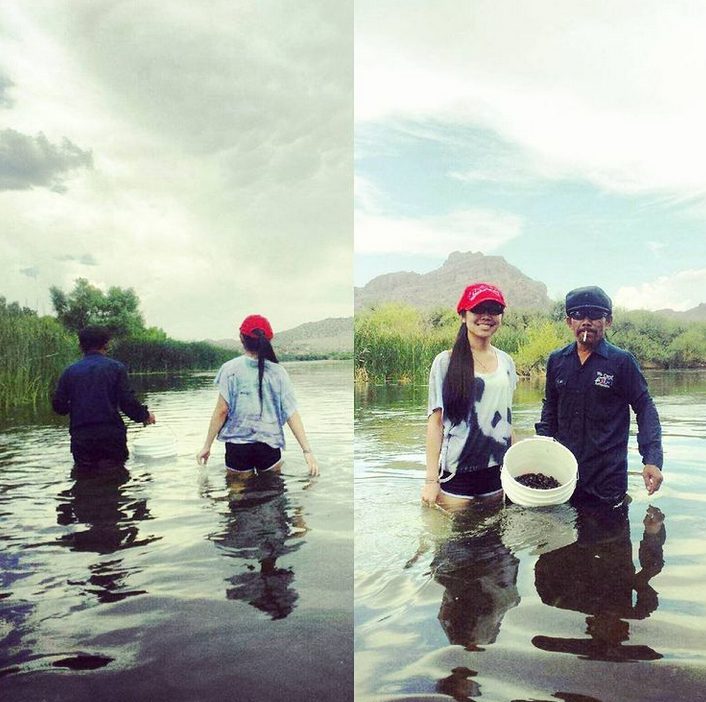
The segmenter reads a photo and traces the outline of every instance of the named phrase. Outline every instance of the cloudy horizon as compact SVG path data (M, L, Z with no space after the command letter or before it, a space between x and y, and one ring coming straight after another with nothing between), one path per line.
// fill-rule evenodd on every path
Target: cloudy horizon
M284 0L263 4L217 0L196 6L185 2L135 4L111 0L63 2L52 0L43 3L7 2L0 9L0 200L4 234L0 240L0 258L4 272L0 295L50 314L49 286L71 289L76 278L84 277L99 287L133 287L147 322L180 339L231 337L241 318L252 311L267 315L279 331L322 318L352 315L352 15L349 7L313 1L298 3L295 11Z
M706 93L701 76L706 54L700 31L706 22L706 6L697 2L581 2L516 4L505 0L390 2L381 5L364 0L356 4L356 285L363 285L378 274L403 268L423 273L439 266L453 249L499 255L531 277L546 283L553 298L578 285L601 283L621 307L688 309L706 300L706 149L701 126L706 120Z

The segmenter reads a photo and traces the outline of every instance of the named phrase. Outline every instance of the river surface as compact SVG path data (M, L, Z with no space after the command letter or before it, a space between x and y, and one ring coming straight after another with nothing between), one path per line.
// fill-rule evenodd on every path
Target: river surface
M5 417L0 424L0 561L0 685L7 700L158 700L202 702L229 700L352 700L353 673L352 366L346 362L284 363L291 376L308 435L323 475L309 480L300 448L288 429L283 476L258 477L246 484L226 480L223 445L216 441L208 467L198 469L194 457L202 444L217 395L210 373L171 378L135 377L134 384L158 419L156 427L129 426L129 445L144 432L162 432L177 439L178 456L156 460L131 456L124 475L112 480L72 480L67 422L44 409Z
M632 499L627 517L577 511L568 505L536 509L502 505L453 516L419 505L423 485L426 388L409 386L358 386L355 399L355 538L356 700L482 700L486 702L651 702L706 699L706 464L706 372L653 372L647 377L663 424L666 478L660 492L649 498L639 475L641 463L633 433L629 450L629 493ZM542 389L538 382L521 381L515 396L514 423L520 438L531 435L540 412Z

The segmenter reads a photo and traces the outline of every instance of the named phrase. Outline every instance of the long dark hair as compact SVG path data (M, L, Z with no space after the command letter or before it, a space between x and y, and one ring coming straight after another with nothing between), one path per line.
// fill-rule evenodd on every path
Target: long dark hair
M466 325L461 323L451 354L448 370L443 383L442 396L445 416L455 425L467 420L473 406L475 391L475 380L473 356Z
M274 363L278 363L278 360L272 347L269 341L265 336L263 330L258 328L251 331L254 336L240 334L241 341L246 351L257 354L258 360L258 375L259 385L258 392L262 410L262 385L265 366L265 361L268 360Z

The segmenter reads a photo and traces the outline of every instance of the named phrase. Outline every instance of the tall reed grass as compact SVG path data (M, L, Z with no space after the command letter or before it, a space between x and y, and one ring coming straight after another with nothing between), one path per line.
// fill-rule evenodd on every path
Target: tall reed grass
M396 382L426 384L433 359L439 352L452 348L460 326L458 315L439 315L396 304L389 304L356 315L355 330L356 380L360 382ZM553 321L546 316L528 320L527 313L507 313L504 323L493 337L493 345L513 355L519 374L528 376L543 372L548 354L554 349L564 345L571 339L564 323Z
M0 306L0 409L6 410L23 405L35 406L39 403L47 401L60 374L66 366L79 357L77 339L52 318L23 313L16 313Z
M211 345L205 342L183 342L168 338L164 339L154 339L133 337L115 341L111 353L113 357L123 362L131 372L177 372L191 370L208 370L217 368L235 355L233 351Z
M29 310L21 311L17 305L4 306L0 303L0 410L5 411L22 406L35 406L49 401L59 376L66 367L81 357L77 337L68 331L56 320L50 317L38 317ZM216 368L234 355L232 351L201 342L180 342L167 338L161 340L133 338L115 341L109 355L125 363L132 372L176 372L188 370L208 370Z
M390 303L355 314L355 377L358 382L401 382L426 383L431 364L437 353L452 347L459 327L459 318L453 311L443 310L424 311L398 303ZM668 368L699 367L706 365L706 323L678 321L665 316L643 311L616 310L614 321L606 336L609 341L633 353L641 364L647 367ZM493 338L493 345L511 354L520 375L535 376L545 373L549 353L573 341L573 337L564 320L561 304L552 312L510 310L504 315L503 324Z
M68 331L53 317L39 317L31 310L22 308L16 303L6 304L5 298L0 297L0 411L22 406L32 406L49 401L62 370L81 357L76 335ZM123 362L132 373L170 373L194 370L213 370L232 358L236 352L203 342L184 342L171 339L163 331L150 329L131 337L114 339L109 355ZM283 354L282 360L318 358L328 357L323 354Z
M420 382L427 376L434 356L452 343L455 333L447 326L436 326L433 321L426 320L421 312L412 307L391 303L355 316L354 352L356 361L356 380L367 382Z

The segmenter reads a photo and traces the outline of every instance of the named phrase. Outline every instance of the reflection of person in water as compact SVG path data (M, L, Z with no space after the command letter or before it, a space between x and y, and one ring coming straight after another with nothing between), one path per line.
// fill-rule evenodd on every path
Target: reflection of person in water
M460 531L438 546L431 568L435 580L445 588L438 616L441 625L451 644L463 646L468 651L485 651L484 646L495 642L505 613L519 603L520 599L516 585L519 561L501 541L498 521L494 524L472 524L473 514L455 520L454 527ZM470 678L478 673L464 667L452 669L450 676L439 681L436 689L457 699L468 699L469 695L479 695L478 684Z
M295 575L292 569L278 566L277 560L297 550L301 542L294 540L308 531L299 509L293 512L290 507L282 475L276 472L266 472L244 481L228 472L226 479L229 490L228 497L228 507L222 531L209 537L224 550L226 556L238 559L243 563L242 570L228 579L232 586L226 589L227 599L244 601L275 619L283 619L293 611L298 595L293 586Z
M109 554L122 550L151 543L161 537L138 538L139 533L137 523L151 518L145 499L138 499L126 489L130 476L124 467L110 474L77 477L72 487L58 494L57 523L62 526L85 525L86 529L76 528L60 537L57 542L75 551ZM146 592L142 590L127 590L125 584L128 571L120 568L122 559L106 561L102 559L88 567L92 573L85 584L87 591L96 595L101 602L111 602Z
M645 645L624 645L629 639L629 619L642 620L658 608L658 595L648 582L663 568L663 547L666 537L663 514L656 507L649 507L644 520L645 529L639 549L640 572L633 563L629 521L626 508L617 510L598 507L594 509L580 509L577 522L578 540L573 544L540 556L535 566L535 581L538 594L544 603L562 609L572 610L586 614L588 640L542 636L535 636L532 644L545 651L572 653L587 659L613 661L661 659L662 655Z

